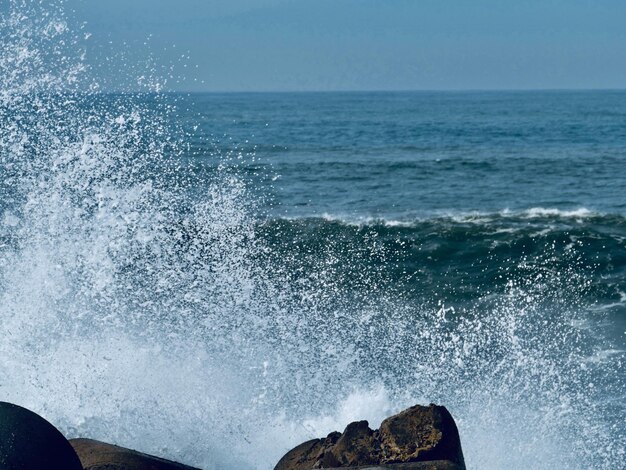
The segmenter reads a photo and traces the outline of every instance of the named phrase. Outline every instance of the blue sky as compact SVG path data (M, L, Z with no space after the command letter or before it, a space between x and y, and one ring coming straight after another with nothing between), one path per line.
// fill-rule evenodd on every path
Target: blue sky
M626 0L144 0L66 0L73 19L86 22L90 33L88 56L93 64L103 64L105 56L114 57L98 70L112 88L119 76L139 74L147 57L152 57L161 74L170 69L180 80L170 80L170 88L199 91L389 90L626 88Z

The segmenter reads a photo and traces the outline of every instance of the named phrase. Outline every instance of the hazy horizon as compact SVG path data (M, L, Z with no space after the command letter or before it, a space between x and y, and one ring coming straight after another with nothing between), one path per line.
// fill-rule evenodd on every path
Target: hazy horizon
M103 83L110 88L132 89L128 81L120 83L120 77L137 76L154 69L157 76L171 76L167 88L173 91L232 92L331 91L439 91L618 90L626 87L626 30L623 25L626 14L626 3L607 0L600 3L587 0L528 0L523 2L480 0L469 4L460 0L422 1L395 0L383 3L372 0L309 1L301 0L217 0L212 1L184 0L178 2L138 0L132 3L116 0L104 4L90 0L67 0L65 4L72 20L83 24L91 36L86 42L88 63L96 68Z
M146 93L193 95L210 95L249 94L251 95L258 94L376 94L466 94L470 95L475 94L554 94L567 93L574 94L597 93L626 93L626 88L574 88L566 89L562 88L544 89L506 89L446 89L432 90L424 89L402 90L353 90L349 89L341 90L228 90L189 90L185 89L161 90L157 92L150 91ZM99 92L105 94L142 94L147 91L137 89L133 90L115 89L110 89Z
M320 90L313 89L303 90L227 90L192 90L182 89L165 91L165 93L213 94L277 94L284 93L288 94L309 93L313 94L318 93L427 93L533 93L566 93L605 92L609 93L614 92L626 92L626 88L533 88L521 89L494 88L490 89L395 89L391 90L381 89L354 89Z

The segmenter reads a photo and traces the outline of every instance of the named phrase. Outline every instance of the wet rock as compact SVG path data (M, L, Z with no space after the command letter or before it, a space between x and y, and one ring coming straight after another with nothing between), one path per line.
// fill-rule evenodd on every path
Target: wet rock
M0 468L4 470L24 470L54 468L69 470L81 470L82 467L78 458L71 445L55 427L43 418L31 411L19 406L4 402L0 402Z
M438 460L449 460L461 465L464 461L457 427L452 417L445 407L431 404L429 407L415 406L408 409L383 421L380 427L379 434L382 457L379 463L393 463Z
M283 456L275 468L275 470L307 469L320 468L330 468L341 464L336 458L332 452L334 446L342 435L338 432L332 432L324 439L315 439L302 443Z
M427 407L415 406L384 420L379 430L373 432L366 421L355 422L348 425L343 434L336 432L331 434L325 439L317 439L303 443L290 451L277 464L274 470L306 470L340 468L416 470L464 470L465 466L457 427L452 417L445 407L432 405Z
M330 451L339 465L333 465L336 467L345 467L356 466L379 463L379 446L373 432L369 427L367 421L361 421L350 423Z
M93 439L71 439L69 442L74 449L79 458L84 470L199 470L188 466L128 449L94 440Z
M274 470L311 469L316 468L315 466L320 461L324 461L326 449L323 444L324 440L320 439L312 439L314 440L307 441L299 445L283 456L276 466ZM333 461L333 465L337 464L338 462Z

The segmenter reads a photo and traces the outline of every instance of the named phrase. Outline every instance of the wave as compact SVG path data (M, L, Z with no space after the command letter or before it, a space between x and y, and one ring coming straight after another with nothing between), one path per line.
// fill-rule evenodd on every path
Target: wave
M626 218L624 214L601 212L582 207L576 209L568 210L553 208L533 207L528 209L516 210L505 209L492 212L480 211L438 211L422 216L406 216L394 218L383 216L358 216L326 213L283 216L283 218L290 220L305 219L312 219L319 218L331 222L337 222L348 225L359 226L367 226L382 225L390 227L413 227L430 221L451 222L473 224L485 224L503 221L555 221L574 222L590 220L617 222L623 222Z

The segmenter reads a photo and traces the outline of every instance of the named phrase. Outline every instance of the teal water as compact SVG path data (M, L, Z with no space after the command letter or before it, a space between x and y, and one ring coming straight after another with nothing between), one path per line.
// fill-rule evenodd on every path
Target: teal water
M279 210L294 216L329 214L349 218L368 217L402 219L476 211L481 212L519 211L538 207L569 211L584 208L603 213L624 214L624 156L626 109L626 92L473 92L338 93L193 95L179 104L199 127L191 149L201 161L216 148L223 154L233 150L233 142L244 152L255 152L259 159L248 169L270 166L268 172L279 177L274 183Z
M75 33L60 10L14 0L0 22L0 396L40 413L69 435L101 439L209 469L271 469L283 453L300 442L341 428L354 419L368 419L375 428L385 416L416 403L435 402L446 405L458 422L468 468L624 469L626 438L625 380L626 326L625 92L194 94L157 93L158 83L142 93L105 94L82 64L82 29Z
M191 144L184 154L201 171L231 162L255 194L261 233L277 251L277 257L296 240L302 252L317 253L336 245L336 256L348 267L352 251L362 251L373 236L385 260L367 259L362 263L375 264L394 285L421 302L443 298L456 306L505 285L510 276L524 278L519 265L529 270L550 258L554 272L570 269L574 259L577 272L592 284L580 293L595 309L605 309L610 318L607 333L623 351L626 320L624 306L625 278L626 192L626 91L540 91L536 92L456 92L213 94L175 95L170 97L186 120L193 123Z

